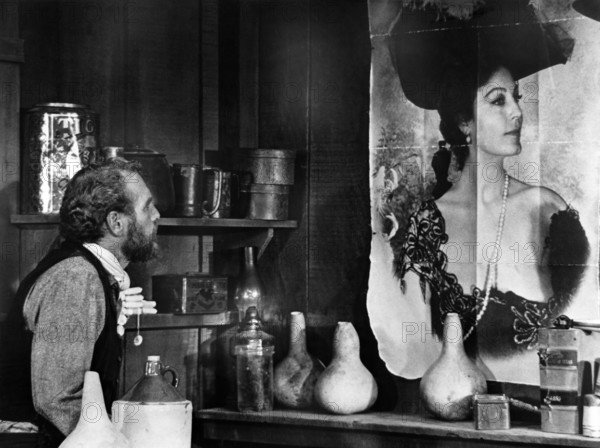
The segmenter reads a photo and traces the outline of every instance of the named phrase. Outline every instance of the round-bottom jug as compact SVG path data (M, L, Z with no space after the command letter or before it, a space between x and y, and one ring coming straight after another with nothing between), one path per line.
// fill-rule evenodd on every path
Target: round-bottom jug
M149 356L146 365L144 376L119 400L113 401L111 418L116 427L127 437L132 448L191 448L192 414L192 403L181 396L175 387L178 381L176 372L171 368L162 364L159 356ZM162 375L167 372L171 372L173 376L172 385Z

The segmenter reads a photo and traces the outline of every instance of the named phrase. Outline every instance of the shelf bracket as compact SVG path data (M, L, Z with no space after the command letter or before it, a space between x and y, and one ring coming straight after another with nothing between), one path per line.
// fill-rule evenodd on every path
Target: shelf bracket
M257 259L260 259L274 236L274 228L267 228L265 229L248 229L243 232L240 232L215 235L214 238L218 240L220 248L228 250L236 249L241 247L250 246L258 247Z

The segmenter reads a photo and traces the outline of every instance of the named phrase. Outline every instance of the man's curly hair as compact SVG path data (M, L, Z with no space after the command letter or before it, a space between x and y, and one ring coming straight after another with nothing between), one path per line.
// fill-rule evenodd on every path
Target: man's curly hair
M90 243L97 242L105 233L104 223L109 213L113 211L134 215L134 206L125 190L126 183L135 181L133 174L142 174L142 169L140 164L136 162L130 162L123 159L111 159L107 163L91 165L82 169L76 173L67 186L61 205L59 230L62 238L79 243Z

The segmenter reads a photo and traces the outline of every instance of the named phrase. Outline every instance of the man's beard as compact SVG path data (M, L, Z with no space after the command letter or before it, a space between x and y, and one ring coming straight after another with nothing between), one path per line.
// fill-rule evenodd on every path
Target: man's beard
M145 262L150 260L156 256L158 252L158 245L156 241L156 234L154 231L150 236L146 236L138 224L136 219L134 218L131 225L128 230L127 238L122 247L123 255L131 262Z

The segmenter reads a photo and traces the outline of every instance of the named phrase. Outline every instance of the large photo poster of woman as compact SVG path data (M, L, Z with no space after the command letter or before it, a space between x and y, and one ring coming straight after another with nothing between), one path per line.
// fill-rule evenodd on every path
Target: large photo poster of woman
M392 374L405 378L420 378L440 354L443 317L452 311L460 315L465 347L489 380L539 385L538 331L563 314L580 321L600 318L598 291L598 208L600 141L600 17L595 2L583 0L466 0L370 0L372 71L370 127L370 156L372 223L371 267L367 303L370 322L383 360Z

